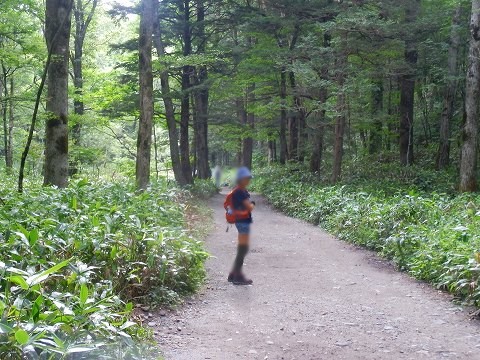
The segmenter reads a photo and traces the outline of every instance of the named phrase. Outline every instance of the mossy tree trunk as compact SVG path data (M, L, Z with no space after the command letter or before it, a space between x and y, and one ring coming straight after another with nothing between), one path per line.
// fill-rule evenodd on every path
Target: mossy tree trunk
M48 88L46 108L47 113L45 141L44 185L56 185L61 188L68 186L68 91L69 61L69 48L71 21L72 0L46 0L45 36L47 45L51 51L52 55L48 70Z
M463 192L472 192L477 190L477 168L478 146L478 127L479 105L478 99L480 98L480 0L472 0L472 8L470 28L470 41L468 59L468 67L466 79L465 102L465 107L466 117L462 135L463 139L463 143L461 151L460 178L460 183L459 190Z
M140 118L137 142L136 173L136 180L138 189L144 189L149 185L150 179L151 154L152 138L153 116L153 83L152 60L152 49L154 14L154 0L143 0L141 4L141 17L139 43L139 76L140 98Z

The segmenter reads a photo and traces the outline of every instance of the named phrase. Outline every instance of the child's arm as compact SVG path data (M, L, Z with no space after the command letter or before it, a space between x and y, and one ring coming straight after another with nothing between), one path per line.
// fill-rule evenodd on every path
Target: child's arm
M245 207L245 209L249 211L253 211L255 208L255 203L253 202L248 198L244 200L243 204Z

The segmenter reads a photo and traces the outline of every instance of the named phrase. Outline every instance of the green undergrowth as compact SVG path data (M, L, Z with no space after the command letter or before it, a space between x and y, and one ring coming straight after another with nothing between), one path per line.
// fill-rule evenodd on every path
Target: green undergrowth
M164 181L158 181L146 192L136 193L132 184L92 182L79 180L62 190L31 185L23 195L15 193L13 183L4 182L0 188L0 359L151 359L148 331L129 320L134 304L167 305L177 303L184 296L196 291L205 278L204 262L208 256L199 238L202 232L192 232L195 215L206 222L207 213L198 212L201 207L195 197L209 197L215 188L204 182L188 190L180 190Z
M349 184L327 185L303 169L288 167L272 167L264 169L256 174L255 188L266 196L274 206L291 215L319 225L344 240L371 249L392 260L403 270L407 271L416 278L427 281L451 292L458 298L471 304L480 305L480 194L469 194L437 193L423 190L413 175L410 182L403 182L381 178L355 181Z

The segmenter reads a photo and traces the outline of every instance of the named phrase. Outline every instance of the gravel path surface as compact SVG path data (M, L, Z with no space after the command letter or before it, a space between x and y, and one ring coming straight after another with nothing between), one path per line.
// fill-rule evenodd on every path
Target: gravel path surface
M470 319L468 312L452 303L449 296L394 270L370 252L358 249L334 238L318 228L298 220L287 217L273 210L259 197L257 204L251 250L244 271L255 280L254 286L236 287L225 282L234 257L236 232L232 228L227 234L222 206L224 197L220 195L212 198L211 205L215 212L215 230L206 242L212 257L208 264L209 281L204 291L176 312L152 314L152 325L167 360L294 359L304 360L357 359L480 359L480 324Z

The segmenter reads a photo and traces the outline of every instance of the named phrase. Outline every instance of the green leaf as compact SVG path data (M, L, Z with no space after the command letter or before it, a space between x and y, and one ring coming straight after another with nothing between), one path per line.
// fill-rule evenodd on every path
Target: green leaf
M80 302L82 306L85 304L88 298L89 292L88 288L86 284L82 284L81 286L80 295Z
M15 338L18 343L22 345L23 345L27 344L30 338L29 334L24 330L22 329L20 329L15 332Z
M28 276L29 274L27 272L17 268L13 267L7 267L6 270L8 272L21 275Z
M23 277L19 275L14 275L9 277L9 280L14 283L20 286L22 289L27 290L28 290L29 286Z
M39 233L37 229L34 229L29 232L28 240L30 245L31 246L35 245L38 240L39 236Z
M73 210L77 210L77 199L74 195L71 200L71 204L70 205Z
M7 334L13 332L13 328L8 324L4 323L5 322L0 321L0 334L5 333L3 334Z
M52 300L53 304L65 315L75 315L71 308L70 308L65 304L57 300Z
M22 241L25 245L30 245L29 241L27 237L24 232L13 232L18 236L19 236Z
M129 313L130 312L133 310L133 303L130 302L126 304L125 308L125 312Z
M115 258L117 254L118 250L117 246L112 246L111 252L110 253L110 257L111 259L115 259Z
M81 179L83 180L80 180L77 184L78 187L82 187L88 185L89 183L90 182L86 179Z
M137 323L130 321L128 321L124 323L120 328L121 330L125 330L126 329L134 326L138 324Z
M27 279L27 283L31 286L38 284L42 282L47 279L50 275L56 272L66 266L70 263L70 259L68 259L46 270L36 274L32 276Z
M40 315L41 306L43 303L43 297L41 294L35 301L33 304L32 309L32 318L35 323L38 322Z

